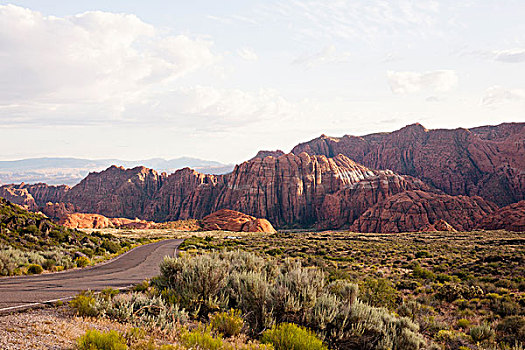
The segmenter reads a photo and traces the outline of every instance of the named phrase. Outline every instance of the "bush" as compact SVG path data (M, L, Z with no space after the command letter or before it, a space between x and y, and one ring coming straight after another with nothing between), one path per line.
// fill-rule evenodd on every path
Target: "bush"
M361 294L361 299L369 304L373 306L380 307L385 307L392 310L397 306L397 298L398 300L397 290L393 288L392 284L389 280L382 278L377 279L367 278L363 284Z
M497 325L496 329L498 333L498 339L508 343L509 344L513 344L514 341L518 341L525 344L525 316L507 316Z
M470 331L470 335L473 341L476 342L481 342L485 340L487 340L493 337L494 336L494 332L490 326L490 325L486 324L482 324L482 325L472 327Z
M93 293L89 291L83 291L72 299L69 303L70 307L74 309L79 316L87 316L94 317L99 315L101 307L99 301L95 297Z
M43 272L43 267L40 265L36 264L32 264L28 266L27 271L28 274L39 274Z
M191 331L183 331L181 335L181 341L183 345L189 348L195 349L210 350L214 350L223 349L224 345L223 339L220 335L214 336L209 328L199 325L200 326Z
M74 261L78 267L85 267L89 265L91 263L89 258L82 256L78 256Z
M232 309L227 312L221 312L214 315L210 318L210 324L214 330L215 330L227 337L231 337L240 333L244 325L244 321L241 317L240 311Z
M277 326L272 327L272 329L267 330L262 334L261 343L272 344L276 350L314 350L318 349L323 350L329 350L318 337L312 332L302 327L288 323L282 323Z
M329 346L336 348L344 348L349 344L357 344L355 348L368 349L416 350L421 348L425 343L417 325L407 318L399 318L391 314L387 309L373 307L357 299L358 289L356 285L345 281L336 281L326 285L327 274L316 267L304 267L297 261L286 260L281 264L273 260L265 260L251 253L239 252L214 252L190 257L166 258L161 265L161 275L153 280L152 284L156 290L161 290L163 298L167 303L178 305L189 310L202 319L214 308L223 310L238 309L243 314L251 335L257 334L280 323L293 323L316 330ZM380 286L373 291L391 291L391 285L373 280ZM374 293L379 300L381 293Z
M96 330L88 330L85 334L78 339L77 343L79 350L124 350L128 349L124 337L116 331L100 332Z
M115 253L119 252L121 248L120 245L113 241L109 240L105 239L101 245L102 249L103 248L107 251L114 254Z
M459 319L457 322L457 327L465 329L469 327L471 322L466 319Z

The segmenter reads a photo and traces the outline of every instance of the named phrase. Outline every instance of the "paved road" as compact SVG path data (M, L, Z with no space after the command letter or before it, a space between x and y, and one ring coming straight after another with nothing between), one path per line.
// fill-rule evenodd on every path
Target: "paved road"
M165 256L173 256L183 240L179 239L171 239L140 246L107 263L83 269L50 274L4 278L0 278L0 312L10 311L25 307L31 304L47 302L53 300L70 297L83 290L101 290L108 287L115 288L124 288L159 274L159 264Z

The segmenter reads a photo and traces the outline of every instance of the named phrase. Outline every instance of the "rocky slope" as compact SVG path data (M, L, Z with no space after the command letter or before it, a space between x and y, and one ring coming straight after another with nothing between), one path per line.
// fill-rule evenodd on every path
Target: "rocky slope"
M0 197L0 246L12 246L18 248L29 248L41 250L51 246L55 246L66 243L72 244L76 244L83 235L77 231L58 225L41 214L33 213L5 199Z
M525 232L525 201L521 201L499 209L494 212L483 219L478 226L480 228L490 230L494 230L501 229L509 231L521 232Z
M236 211L226 209L222 209L203 218L202 223L203 229L207 231L214 230L222 230L238 232L260 232L275 233L275 230L269 221L265 219L261 219Z
M465 231L472 230L478 222L498 208L493 203L485 201L482 197L453 196L416 190L403 192L390 197L374 205L361 215L353 224L350 229L359 232L376 232L389 233L442 230L445 226L442 220L449 224L454 230ZM438 229L433 225L438 224Z
M525 123L511 123L477 128L448 130L442 129L428 130L419 124L413 124L391 133L373 134L360 137L346 135L340 138L324 136L298 145L291 151L296 154L303 152L330 157L343 154L366 166L376 169L390 169L398 173L414 176L452 195L479 195L500 205L504 205L525 199Z

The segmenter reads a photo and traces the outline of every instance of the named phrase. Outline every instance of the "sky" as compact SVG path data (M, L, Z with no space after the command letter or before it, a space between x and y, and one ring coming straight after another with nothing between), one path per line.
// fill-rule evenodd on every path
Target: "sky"
M142 159L159 157L168 159L189 156L229 163L239 163L252 157L259 150L281 149L287 153L296 144L326 134L331 136L356 135L395 130L417 121L428 128L455 128L525 121L525 0L448 1L368 0L161 1L115 0L110 1L46 0L0 2L0 161L34 157L64 157Z

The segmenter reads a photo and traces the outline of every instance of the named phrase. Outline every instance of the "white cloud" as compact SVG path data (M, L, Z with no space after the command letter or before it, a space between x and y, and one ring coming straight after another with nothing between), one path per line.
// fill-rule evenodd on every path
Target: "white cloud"
M308 68L323 64L337 63L348 62L351 56L350 52L338 52L334 44L326 47L322 50L318 52L312 54L304 55L294 60L291 64L303 65Z
M510 89L499 86L494 86L487 89L482 99L482 104L486 106L495 106L511 102L518 102L525 103L525 89Z
M414 37L429 34L435 35L442 29L450 24L437 14L447 6L436 1L408 1L404 0L392 1L377 0L357 1L289 0L281 0L265 5L263 11L269 20L273 21L280 20L288 22L291 28L305 37L319 39L359 39L367 41L381 36L392 37L398 35Z
M0 110L1 118L38 119L39 111L43 115L54 109L60 111L80 110L82 105L87 105L86 110L106 113L110 111L117 116L125 110L128 104L138 100L161 83L167 82L217 62L219 56L212 52L213 42L184 35L166 36L151 25L130 14L119 14L96 11L65 17L45 16L38 12L12 5L0 6L0 105L20 107L10 109L10 114L6 115ZM77 122L83 122L84 113L77 113ZM70 121L76 117L74 113L67 117Z
M262 89L254 92L237 89L229 89L206 86L194 86L177 88L159 96L155 96L151 99L152 103L144 106L145 110L168 120L177 120L177 125L185 125L191 128L196 125L200 128L218 126L236 127L261 121L282 120L295 115L297 111L296 105L283 97L277 91L270 89ZM140 109L136 113L140 113Z
M525 49L516 48L514 49L494 51L493 50L494 58L497 62L498 61L509 63L514 63L525 62Z
M393 93L398 94L416 93L422 91L445 92L452 90L458 85L458 76L453 70L437 70L435 71L419 72L400 72L388 71L387 74L388 83Z
M245 47L238 50L237 49L237 54L243 59L249 61L256 61L258 58L258 56L253 49Z

